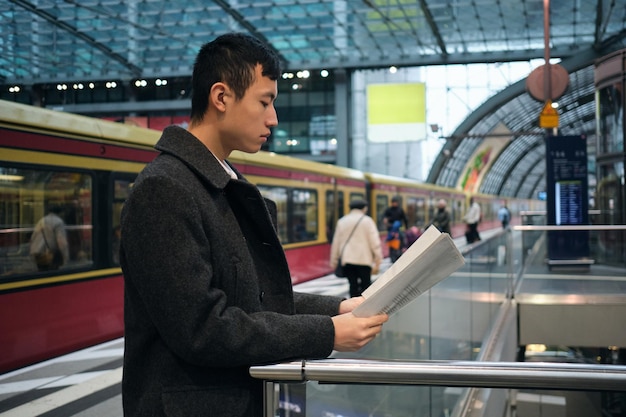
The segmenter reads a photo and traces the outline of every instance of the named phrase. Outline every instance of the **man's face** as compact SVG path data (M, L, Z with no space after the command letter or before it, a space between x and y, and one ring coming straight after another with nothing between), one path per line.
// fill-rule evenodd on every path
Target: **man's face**
M254 153L260 150L261 146L267 141L271 133L270 129L278 124L277 114L274 106L274 102L277 95L277 82L267 77L262 76L262 65L257 65L255 69L255 79L244 95L240 100L233 100L225 114L222 135L224 139L223 147L229 151L238 150L249 153Z

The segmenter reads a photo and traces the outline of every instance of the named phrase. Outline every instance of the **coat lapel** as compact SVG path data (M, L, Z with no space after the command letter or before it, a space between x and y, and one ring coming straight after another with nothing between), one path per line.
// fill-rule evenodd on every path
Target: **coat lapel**
M159 151L168 153L178 158L190 168L204 182L214 189L220 189L227 199L228 203L236 217L242 231L248 240L252 239L256 243L273 248L280 248L281 258L285 260L281 244L275 229L276 221L275 204L268 205L256 187L250 183L231 165L239 179L234 181L220 164L211 152L193 135L183 128L176 126L168 126L164 134L155 147Z

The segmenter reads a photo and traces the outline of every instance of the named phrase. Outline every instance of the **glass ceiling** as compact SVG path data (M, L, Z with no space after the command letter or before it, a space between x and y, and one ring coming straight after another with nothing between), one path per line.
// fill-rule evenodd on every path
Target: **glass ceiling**
M218 35L232 31L247 32L267 41L282 57L285 69L364 68L465 63L491 63L544 58L544 0L213 0L0 0L0 84L52 83L59 81L189 76L196 53L202 44ZM592 60L623 47L626 30L626 0L552 0L550 8L550 56L564 62L571 61L567 103L560 108L562 132L594 133ZM458 129L446 145L453 157L437 159L430 176L432 182L456 185L463 155L470 155L481 139L468 140L467 135L487 134L499 122L513 132L533 131L541 104L534 101L518 86L513 85L496 107L485 106ZM515 136L483 184L484 191L516 195L530 193L544 173L533 167L543 163L540 136ZM512 178L525 179L514 184Z

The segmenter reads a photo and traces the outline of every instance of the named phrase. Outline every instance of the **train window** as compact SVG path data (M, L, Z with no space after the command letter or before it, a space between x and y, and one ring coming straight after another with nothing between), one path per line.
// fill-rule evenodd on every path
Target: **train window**
M421 221L419 218L419 210L420 202L418 198L414 197L408 197L407 200L406 210L407 222L409 226L417 225L421 227L423 224L423 218Z
M83 267L92 265L92 189L93 181L91 176L84 173L43 169L17 168L0 167L0 184L2 197L0 201L0 275L6 275ZM31 236L33 240L33 250L38 252L44 247L51 250L54 256L37 264L31 254ZM44 230L37 233L33 236L35 230Z
M316 190L304 189L292 189L284 187L261 185L257 186L263 196L273 201L277 204L278 235L283 244L303 241L316 240L318 236L318 199Z
M376 211L378 227L380 231L385 231L386 227L383 222L383 216L385 211L389 205L389 201L387 195L376 195Z
M291 197L292 209L290 218L292 225L292 234L290 242L295 242L315 240L318 238L318 202L317 191L310 189L293 189Z
M425 226L427 224L426 211L427 210L425 198L421 197L415 199L415 224L421 227Z
M289 241L287 235L288 229L288 192L287 188L283 187L262 185L258 185L258 189L263 196L273 201L277 206L277 226L279 238L283 244Z
M362 193L350 193L350 202L357 200L365 200L364 194Z
M438 200L432 195L426 200L426 208L425 210L427 214L427 218L429 223L434 219L434 216L437 209L437 202Z
M461 219L463 210L462 209L462 201L458 199L453 199L449 207L450 219L451 223L456 223L460 221Z

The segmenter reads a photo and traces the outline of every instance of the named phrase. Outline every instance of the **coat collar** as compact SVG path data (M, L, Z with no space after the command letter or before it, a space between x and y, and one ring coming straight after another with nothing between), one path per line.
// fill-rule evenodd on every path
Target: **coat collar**
M205 180L217 188L223 189L232 178L225 171L216 158L204 144L192 134L185 129L178 126L169 126L165 128L161 137L155 146L155 149L172 155L179 159ZM241 175L230 163L229 165L241 180Z
M237 175L238 180L233 180L206 146L190 132L178 126L170 126L165 128L161 137L154 148L161 152L169 154L178 159L205 181L214 187L223 190L233 210L241 214L238 219L255 219L249 223L257 229L265 242L271 241L275 246L280 247L280 242L276 233L276 207L274 203L263 198L257 188L249 183L230 163L229 165Z

